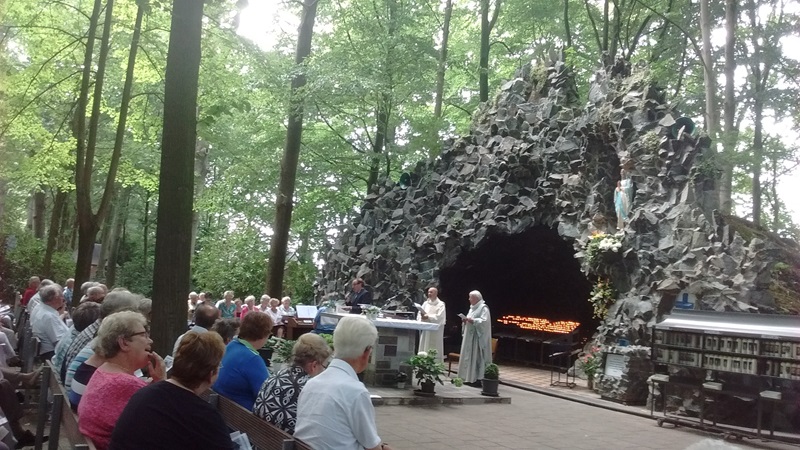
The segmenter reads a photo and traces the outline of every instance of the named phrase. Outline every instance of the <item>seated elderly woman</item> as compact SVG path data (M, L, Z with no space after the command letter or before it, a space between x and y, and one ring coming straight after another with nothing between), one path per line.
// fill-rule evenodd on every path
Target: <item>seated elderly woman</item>
M141 313L130 311L124 311L108 315L99 327L95 351L106 361L99 366L91 378L78 408L80 432L90 438L99 450L108 448L112 432L119 417L132 395L148 383L134 375L137 370L146 367L155 381L165 378L165 370L162 358L151 351L152 340L146 327L147 321Z
M316 376L324 370L331 355L331 350L325 339L315 334L304 334L298 339L293 348L291 366L281 370L268 379L261 388L255 403L253 411L256 415L277 426L290 434L294 433L297 414L297 402L299 395L309 378Z
M270 376L264 360L260 356L257 350L263 347L270 335L273 323L267 314L259 312L253 312L247 314L241 322L238 337L232 340L227 346L218 378L213 387L214 391L236 402L248 410L252 410L258 392L265 380Z
M285 329L285 325L283 323L283 318L280 312L279 307L281 303L277 298L270 299L269 308L264 312L269 315L273 323L272 333L279 338L283 337Z
M213 325L210 330L215 332L221 336L225 345L228 345L234 338L237 334L239 329L240 324L238 320L234 319L218 319ZM177 347L175 352L177 354Z
M180 342L168 380L154 383L136 392L130 400L118 420L111 437L110 450L193 450L197 449L212 450L225 450L234 448L224 421L219 412L200 397L216 380L225 349L221 336L214 332L201 333L189 332Z

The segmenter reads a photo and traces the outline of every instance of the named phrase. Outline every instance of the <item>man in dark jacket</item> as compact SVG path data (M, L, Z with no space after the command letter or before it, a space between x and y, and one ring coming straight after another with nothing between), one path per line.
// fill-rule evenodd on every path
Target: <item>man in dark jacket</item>
M365 287L364 280L360 278L357 278L352 281L352 290L347 299L345 304L351 307L350 314L361 314L362 310L359 305L364 304L372 304L372 294Z

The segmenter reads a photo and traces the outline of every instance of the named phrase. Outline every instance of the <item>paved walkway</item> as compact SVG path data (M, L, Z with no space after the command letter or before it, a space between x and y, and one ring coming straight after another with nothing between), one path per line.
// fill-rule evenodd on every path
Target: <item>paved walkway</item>
M549 371L501 365L501 395L511 397L511 404L473 404L418 406L376 406L379 431L383 440L397 449L584 449L588 450L609 449L683 449L699 443L712 445L701 449L745 448L790 449L797 450L798 446L763 443L755 440L735 441L732 447L722 447L718 437L682 427L677 429L668 424L660 428L643 407L621 405L603 400L587 389L585 381L578 380L575 388L551 387ZM525 390L511 386L511 384L529 389ZM464 386L462 389L477 389Z

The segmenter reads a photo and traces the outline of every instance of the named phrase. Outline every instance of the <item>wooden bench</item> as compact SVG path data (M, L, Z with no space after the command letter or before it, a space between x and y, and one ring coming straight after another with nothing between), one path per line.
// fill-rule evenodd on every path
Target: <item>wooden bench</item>
M69 448L75 450L97 450L92 441L81 433L78 426L78 417L71 409L65 388L59 383L57 371L49 360L48 360L42 371L42 376L38 417L36 433L35 450L42 449L45 424L47 417L48 396L52 393L52 407L50 411L50 419L51 423L48 450L58 450L63 429L66 438L69 443Z
M262 450L312 450L308 445L296 439L291 435L272 424L267 422L231 400L219 395L212 390L202 396L219 411L227 425L231 428L246 434L252 444Z

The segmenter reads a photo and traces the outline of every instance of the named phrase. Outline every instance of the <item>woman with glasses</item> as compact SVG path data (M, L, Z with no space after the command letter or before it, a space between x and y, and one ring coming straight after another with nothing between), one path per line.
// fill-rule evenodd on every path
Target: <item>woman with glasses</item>
M293 348L291 366L283 369L268 379L261 388L256 399L253 411L256 415L277 426L288 433L293 434L297 415L297 400L308 379L321 373L327 366L327 362L331 355L331 350L325 339L316 334L308 333L300 336Z
M175 359L168 380L154 383L136 392L130 400L119 418L113 432L109 450L227 450L235 448L223 418L217 410L199 396L215 382L225 349L222 338L215 332L198 333L190 331L180 342L174 355Z
M146 367L155 382L165 378L165 368L162 358L150 350L153 341L149 338L146 319L141 313L130 311L123 311L109 315L104 319L98 331L95 352L104 361L96 370L89 381L78 407L79 423L79 430L93 441L98 450L104 450L108 447L112 432L119 417L132 395L140 389L147 385L146 381L136 376L135 371Z

